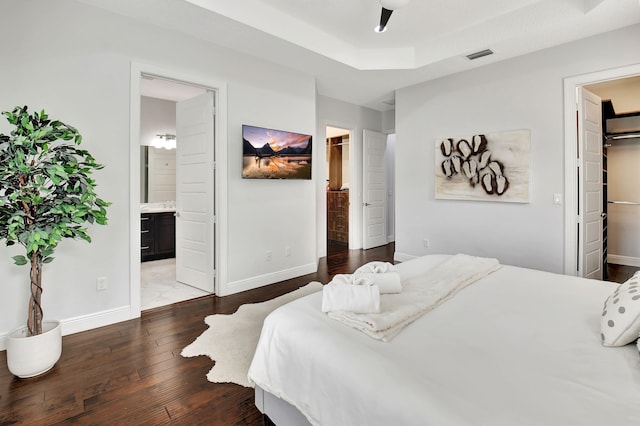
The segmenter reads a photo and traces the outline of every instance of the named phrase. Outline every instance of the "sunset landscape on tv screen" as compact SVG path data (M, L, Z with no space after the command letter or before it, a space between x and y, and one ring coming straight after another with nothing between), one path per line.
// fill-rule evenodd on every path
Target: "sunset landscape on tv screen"
M249 179L311 179L312 141L312 136L308 135L247 125L243 125L242 129L243 141L243 168L242 177Z

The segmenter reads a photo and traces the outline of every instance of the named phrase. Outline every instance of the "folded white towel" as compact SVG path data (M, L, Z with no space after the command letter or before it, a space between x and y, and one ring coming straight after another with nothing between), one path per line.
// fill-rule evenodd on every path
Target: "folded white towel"
M402 291L402 287L400 275L398 272L388 272L384 273L366 273L354 274L354 281L361 281L370 282L378 287L381 294L388 294L399 293Z
M342 312L329 312L328 316L363 332L376 339L388 341L405 327L416 319L452 297L463 288L500 268L499 262L495 259L477 257L458 254L403 283L403 291L398 294L385 295L382 299L383 305L379 314L358 314L346 311ZM355 288L363 286L351 286Z
M395 265L389 262L373 261L359 267L354 273L355 276L361 273L381 273L394 272L397 270Z
M339 274L334 276L330 283L358 285L374 285L378 286L380 294L386 294L399 293L402 289L401 278L399 272L373 273L368 273L361 272L357 274Z
M374 285L357 285L335 282L331 282L323 287L322 312L338 312L342 311L356 313L380 313L380 293L378 287Z
M374 281L366 277L362 277L349 274L336 274L333 278L329 283L357 285L373 285Z

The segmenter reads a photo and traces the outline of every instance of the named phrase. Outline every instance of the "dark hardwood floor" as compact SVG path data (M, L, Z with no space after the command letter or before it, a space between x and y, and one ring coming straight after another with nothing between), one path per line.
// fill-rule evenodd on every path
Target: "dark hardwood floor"
M640 268L624 265L620 265L609 263L607 265L607 280L619 283L623 283L633 276L636 271L640 270Z
M183 358L179 353L208 327L203 321L206 315L218 313L231 314L242 304L264 301L284 294L315 280L326 283L337 273L351 273L359 266L372 260L393 261L393 243L383 247L367 250L347 250L344 246L330 245L328 257L322 259L316 273L253 290L225 297L209 296L143 312L141 318L63 337L63 356L53 369L40 377L20 380L9 373L6 366L6 351L0 352L0 425L56 425L61 424L112 425L262 425L262 416L254 406L252 389L232 384L214 384L207 381L206 374L213 364L207 357Z

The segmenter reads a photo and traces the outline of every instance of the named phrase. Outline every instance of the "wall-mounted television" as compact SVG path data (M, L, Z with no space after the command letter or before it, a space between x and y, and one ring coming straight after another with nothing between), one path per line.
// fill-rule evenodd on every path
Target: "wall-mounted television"
M312 136L303 134L247 125L242 125L243 145L243 166L242 177L248 179L311 179L312 145Z

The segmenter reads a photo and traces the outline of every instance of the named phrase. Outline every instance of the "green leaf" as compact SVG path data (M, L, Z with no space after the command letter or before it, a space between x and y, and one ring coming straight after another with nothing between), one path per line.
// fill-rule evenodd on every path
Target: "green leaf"
M13 256L12 259L13 259L15 264L20 266L24 265L28 263L28 261L26 257L21 255L16 255L18 256Z
M101 200L95 193L96 182L89 176L96 170L103 168L88 151L76 146L82 142L82 137L76 128L57 120L50 120L45 111L30 112L26 106L17 106L10 112L1 113L14 128L9 135L0 134L0 187L2 191L0 198L0 241L4 240L7 246L19 244L25 248L26 256L13 257L15 264L26 264L34 253L45 263L52 262L54 250L63 237L91 241L84 224L107 224L107 208L111 203Z

